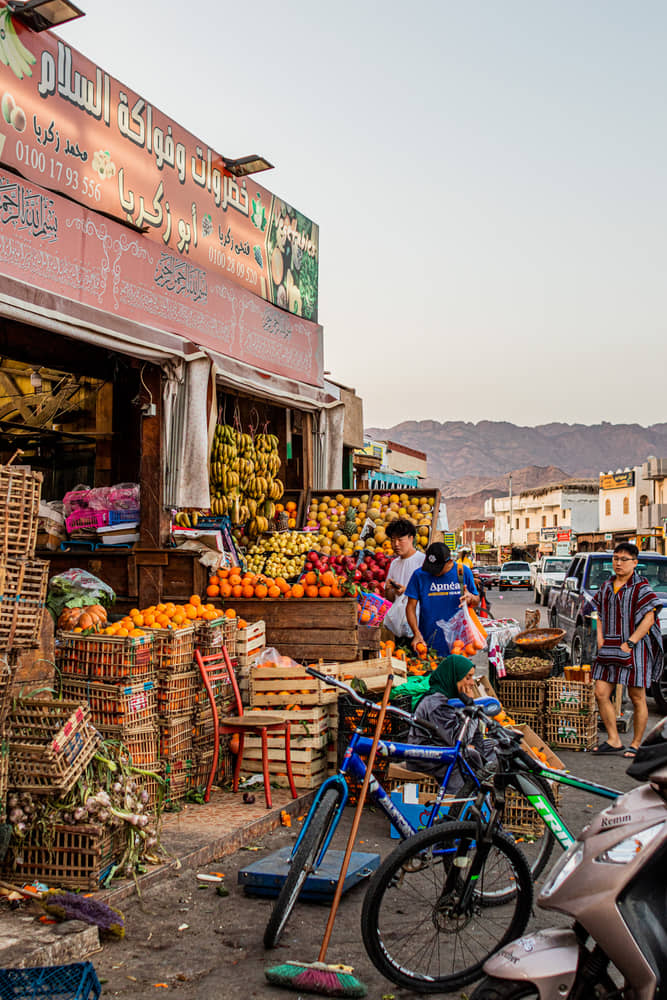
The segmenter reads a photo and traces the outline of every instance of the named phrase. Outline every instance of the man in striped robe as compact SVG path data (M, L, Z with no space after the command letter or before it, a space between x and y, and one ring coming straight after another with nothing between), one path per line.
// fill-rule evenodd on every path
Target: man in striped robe
M636 573L639 551L635 544L622 542L615 547L613 555L613 576L603 584L594 599L598 611L597 630L597 653L592 673L595 683L595 693L600 715L607 732L607 739L592 751L600 754L620 752L623 748L617 729L615 709L611 699L617 684L626 685L633 708L633 737L631 745L624 752L624 757L633 757L644 736L648 718L645 690L660 676L663 666L662 636L658 622L658 614L662 604L645 579Z

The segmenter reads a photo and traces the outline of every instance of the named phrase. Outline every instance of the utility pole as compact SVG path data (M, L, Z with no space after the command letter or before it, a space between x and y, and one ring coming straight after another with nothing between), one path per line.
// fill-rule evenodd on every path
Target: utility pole
M509 544L510 552L509 557L511 561L512 555L512 522L513 518L512 499L512 475L510 472L509 477Z

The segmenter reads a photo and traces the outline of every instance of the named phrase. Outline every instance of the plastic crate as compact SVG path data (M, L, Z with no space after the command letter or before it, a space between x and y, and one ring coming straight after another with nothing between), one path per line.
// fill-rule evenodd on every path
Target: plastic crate
M89 680L110 681L122 680L126 681L145 677L153 673L153 636L149 634L135 637L131 636L84 635L70 632L59 632L57 638L56 661L60 674Z
M341 695L338 699L337 758L338 767L341 764L351 736L356 729L364 714L365 709L347 695ZM384 740L389 739L406 743L410 724L405 720L392 714L386 713L380 738ZM382 785L387 787L390 759L378 755L375 760L373 773ZM363 734L372 738L379 710L370 710L366 716L363 728ZM349 803L354 804L357 800L361 785L348 773ZM406 695L392 700L392 706L411 712L412 696Z
M52 998L52 1000L97 1000L101 993L101 986L92 963L85 962L68 965L47 967L0 969L0 1000L28 1000L28 998Z
M377 626L381 624L392 603L377 595L366 591L361 591L358 600L358 623L373 626Z
M125 733L143 728L157 720L157 703L155 685L153 678L126 684L111 684L74 681L64 676L61 680L61 688L65 697L78 699L89 702L91 716L95 726L106 734L120 729Z
M140 518L140 511L137 509L132 509L130 510L112 510L108 511L108 525L112 526L124 523L133 522L138 522Z
M65 701L28 699L17 703L8 717L11 734L9 738L10 785L13 789L47 794L56 793L64 794L72 788L94 755L100 742L100 736L92 724L89 708L84 699Z
M108 512L103 510L81 509L77 509L65 518L65 525L68 535L75 531L88 530L94 531L99 527L103 527L108 525Z

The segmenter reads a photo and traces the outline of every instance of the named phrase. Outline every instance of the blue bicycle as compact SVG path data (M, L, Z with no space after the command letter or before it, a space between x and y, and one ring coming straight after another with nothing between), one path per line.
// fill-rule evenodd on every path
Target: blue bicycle
M277 944L308 875L318 869L334 835L349 796L347 774L362 782L366 773L366 763L359 754L369 754L373 740L362 733L368 711L377 711L377 704L360 696L347 684L311 668L306 668L308 673L329 685L338 687L364 707L365 711L351 737L338 773L325 781L318 791L293 849L285 881L276 900L264 934L264 945L268 950ZM465 793L447 803L447 819L462 819L480 786L477 777L465 758L467 736L472 719L464 717L455 746L447 747L380 741L377 754L391 759L418 763L433 762L447 764L447 770L432 804L425 809L424 822L419 828L430 828L437 821L446 795L447 785L455 768L460 765L465 775ZM372 775L368 795L383 811L404 840L418 831L398 808L382 785ZM413 725L417 725L432 738L438 738L437 730L425 723L416 723L410 713L390 705L387 712L400 717ZM500 711L500 704L493 698L481 698L476 702L492 715ZM539 872L547 862L553 843L553 838L540 853ZM463 702L451 700L450 704L463 708ZM548 786L544 782L544 795L548 794Z

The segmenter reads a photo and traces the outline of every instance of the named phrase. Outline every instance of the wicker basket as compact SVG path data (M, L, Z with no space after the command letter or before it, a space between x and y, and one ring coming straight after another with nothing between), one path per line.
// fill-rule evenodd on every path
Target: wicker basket
M553 669L553 665L551 659L541 659L537 662L538 657L528 657L518 656L505 659L504 664L507 677L516 682L523 682L540 680L544 680L549 677Z
M22 881L38 880L58 887L96 891L114 863L119 860L122 850L120 838L105 827L90 824L82 825L57 825L45 832L41 830L30 833L19 843L11 841L3 869Z
M178 718L171 718L160 722L160 757L166 761L173 761L191 759L193 750L192 737L192 722L190 716Z
M66 677L61 679L61 690L65 697L88 702L93 723L107 735L115 731L126 733L140 729L156 722L157 714L157 703L155 685L153 678L123 685L78 681Z
M524 650L530 651L537 650L549 650L555 647L565 636L564 630L556 628L538 628L521 632L513 638L514 644Z
M578 715L558 713L551 713L546 716L546 739L550 746L574 750L591 750L595 745L598 739L598 714L596 710L586 715Z
M196 624L196 644L202 656L211 655L220 651L224 643L231 659L237 655L237 637L238 627L236 618L223 617L210 621L198 620Z
M546 682L542 680L517 680L509 678L497 678L497 685L498 695L506 712L511 716L518 712L540 713L544 706L546 691Z
M91 723L89 705L76 702L29 699L16 703L9 716L11 735L9 739L9 756L10 762L9 785L14 789L48 794L53 793L64 794L72 788L94 755L100 742L100 735Z
M153 673L153 637L149 635L138 637L126 636L86 635L70 632L59 632L57 637L56 660L59 671L63 675L94 681L131 681L138 678L142 679Z
M158 673L157 701L158 705L158 713L161 718L180 717L191 714L195 706L197 688L200 684L200 674L195 671L183 673Z
M43 477L41 473L7 464L0 466L0 554L4 557L19 559L34 556L37 534L38 515Z
M153 628L149 630L154 640L154 670L159 671L184 672L192 670L194 657L195 635L194 625L189 625L178 629L160 628Z
M47 561L24 559L12 559L0 554L0 650L39 645L39 639L46 592L49 563Z

